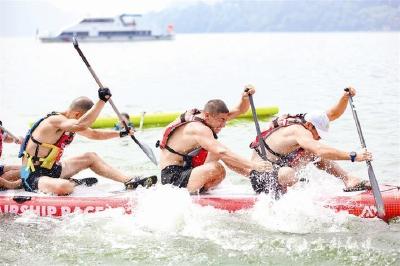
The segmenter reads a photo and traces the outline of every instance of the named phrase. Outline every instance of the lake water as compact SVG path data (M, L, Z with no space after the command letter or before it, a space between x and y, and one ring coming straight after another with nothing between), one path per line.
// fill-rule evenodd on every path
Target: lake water
M255 102L257 106L279 105L281 113L326 109L336 103L346 86L351 85L357 89L357 95L354 99L367 145L374 155L374 171L380 183L400 184L400 160L400 33L249 33L245 34L218 34L178 35L175 41L124 43L79 44L101 81L112 90L114 103L122 110L131 113L166 111L182 111L194 107L202 107L207 100L220 97L230 106L237 104L244 85L250 83L256 86ZM138 211L132 215L123 215L119 209L96 214L74 215L59 219L39 217L29 213L18 217L0 215L0 264L35 265L51 264L106 265L156 264L163 265L252 265L400 265L400 221L394 221L389 225L377 219L366 220L318 207L311 200L313 196L338 193L343 187L340 181L309 166L303 174L310 179L309 185L296 187L270 209L267 197L260 201L255 208L233 214L192 204L185 191L161 186L152 191L145 192ZM24 134L30 122L53 110L64 111L74 97L84 95L97 99L97 86L87 69L71 44L43 44L34 39L2 38L0 44L0 118L5 126L18 135ZM66 150L65 157L89 151L95 151L112 165L132 175L159 173L133 142L126 140L94 141L79 138ZM332 123L326 143L346 151L359 150L360 144L350 108L340 119ZM248 157L252 154L247 147L256 132L252 123L240 123L223 129L219 139L236 152ZM244 191L251 191L249 180L230 172L221 187L231 186ZM162 129L156 128L136 133L139 139L152 145L161 137ZM367 171L364 163L340 162L343 168L367 179ZM18 146L7 144L1 161L7 163L20 163L16 157ZM101 179L100 186L122 189L122 185ZM107 105L102 115L112 115L112 109ZM81 175L93 175L88 170Z

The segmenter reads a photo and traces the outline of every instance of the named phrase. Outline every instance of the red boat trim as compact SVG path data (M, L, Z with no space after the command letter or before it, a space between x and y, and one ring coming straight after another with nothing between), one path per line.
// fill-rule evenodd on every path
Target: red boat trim
M41 216L62 216L74 213L91 213L101 211L110 208L123 208L124 212L129 214L134 210L137 200L133 194L125 195L115 195L99 197L71 196L38 196L34 195L30 196L20 195L0 195L0 214L21 214L29 210ZM371 191L345 193L343 196L337 196L330 198L320 199L324 206L338 212L345 211L353 215L363 218L372 218L377 217L377 210L374 204L374 199ZM257 195L194 195L192 198L193 202L202 206L211 206L217 209L233 212L252 208L258 200ZM393 186L382 186L382 193L385 206L386 216L382 219L388 221L393 218L400 217L400 188Z

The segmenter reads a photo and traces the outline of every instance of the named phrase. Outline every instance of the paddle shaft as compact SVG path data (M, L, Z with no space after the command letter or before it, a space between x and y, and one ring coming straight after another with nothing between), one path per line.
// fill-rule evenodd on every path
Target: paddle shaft
M100 88L104 88L103 84L101 82L96 74L90 65L88 61L83 53L79 47L77 43L74 43L74 46L77 51L81 57L88 69L91 74ZM117 115L119 119L125 128L127 131L128 129L128 125L127 125L119 111L113 102L111 98L108 101L112 107L114 111Z
M73 42L73 44L75 48L87 67L89 71L92 75L96 82L100 88L104 88L103 84L101 82L89 63L85 56L79 47L77 40L74 37ZM143 151L150 159L157 166L157 162L155 158L154 154L149 154L150 152L152 153L150 148L146 147L140 142L138 141L134 135L130 135L132 139ZM117 115L120 121L124 127L127 132L129 132L129 128L127 124L123 118L121 114L113 102L111 98L109 98L108 101Z
M375 200L375 204L377 208L378 216L378 217L382 218L385 216L385 212L384 205L382 197L377 180L375 176L371 161L366 161L366 162L368 169L368 173L373 193ZM349 94L349 104L350 104L353 116L357 129L361 144L362 148L366 148L366 145L357 113L353 100L352 96ZM346 87L345 91L349 91Z
M252 95L248 95L252 112L253 119L255 124L257 135L258 138L261 151L261 156L263 160L266 160L266 150L264 144L264 142L261 135L261 132L257 116L253 98ZM244 90L247 92L248 90L249 89Z
M12 138L16 141L17 141L20 139L14 135L9 131L2 126L0 124L0 129L5 132Z

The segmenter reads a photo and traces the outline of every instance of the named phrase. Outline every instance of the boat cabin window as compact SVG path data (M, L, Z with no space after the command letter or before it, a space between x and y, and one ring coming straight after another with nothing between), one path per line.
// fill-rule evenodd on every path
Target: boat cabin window
M70 37L74 36L81 37L87 37L89 36L89 32L63 32L58 36L65 37Z
M80 23L80 24L87 23L113 23L114 21L114 19L112 18L86 18L88 19L83 19Z
M99 36L113 37L116 36L149 36L151 35L151 31L100 31L99 34Z
M136 19L142 16L140 15L131 15L125 14L120 16L121 21L124 26L136 26Z

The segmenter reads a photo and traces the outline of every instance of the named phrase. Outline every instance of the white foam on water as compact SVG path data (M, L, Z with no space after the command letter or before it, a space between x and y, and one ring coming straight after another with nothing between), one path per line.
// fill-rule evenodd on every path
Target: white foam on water
M33 210L26 210L15 218L14 222L16 223L25 224L35 224L40 225L45 227L50 225L59 224L60 220L53 217L44 216L40 216L38 213Z
M64 220L68 220L69 225L84 226L85 223L102 222L101 227L106 231L112 232L116 234L140 235L153 234L182 235L203 238L205 229L210 226L214 225L218 219L230 218L230 214L226 211L216 209L212 207L203 207L197 204L193 203L192 198L186 189L179 188L168 185L157 186L150 189L138 188L132 214L124 214L122 210L116 210L112 209L101 212L89 214L73 214L63 218ZM130 228L127 232L125 228Z
M175 232L183 227L186 217L191 212L192 201L190 196L186 189L182 189L168 185L163 186L158 186L154 189L149 190L141 189L138 190L139 194L137 204L134 209L133 217L137 225L148 230L151 230L161 232Z
M139 228L156 233L165 234L180 234L194 236L202 236L207 225L212 222L212 218L227 212L215 209L212 207L203 207L192 202L192 198L186 189L176 187L169 185L163 185L150 190L144 189L139 189L139 194L135 208L132 217Z
M323 206L323 202L321 198L337 195L344 186L337 180L333 177L316 170L311 171L308 167L298 175L309 179L309 183L298 183L277 201L273 200L270 195L261 195L251 212L252 219L269 230L280 232L287 232L303 234L307 233L326 232L335 232L348 231L347 224L353 217L345 212L337 212Z

